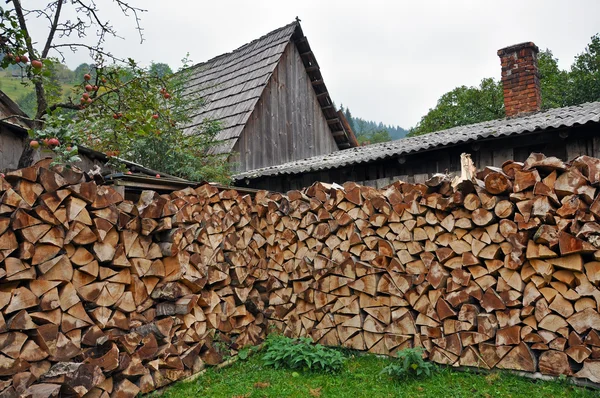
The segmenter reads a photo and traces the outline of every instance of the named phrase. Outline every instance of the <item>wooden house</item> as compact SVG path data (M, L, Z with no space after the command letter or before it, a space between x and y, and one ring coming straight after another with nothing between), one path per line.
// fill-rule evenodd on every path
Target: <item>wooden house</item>
M220 143L212 147L209 153L215 155L226 155L237 173L289 162L313 156L329 154L357 146L357 142L342 114L335 109L315 57L298 21L295 21L233 51L192 67L187 86L189 95L201 95L206 104L193 116L193 123L186 127L190 133L206 119L220 122L221 129L216 138Z
M308 186L316 181L342 183L348 181L354 181L366 185L381 187L399 179L410 182L423 182L435 173L457 173L460 169L460 153L469 153L478 169L489 165L500 166L507 160L523 161L533 152L539 152L565 160L570 160L581 155L600 157L600 102L596 102L542 111L537 57L538 49L533 43L528 42L498 50L501 61L506 118L459 127L395 141L369 145L326 155L312 157L274 166L237 173L234 177L235 185L283 192Z
M27 142L27 132L30 127L28 123L28 116L21 110L19 106L0 90L0 171L12 170L17 168L20 157Z

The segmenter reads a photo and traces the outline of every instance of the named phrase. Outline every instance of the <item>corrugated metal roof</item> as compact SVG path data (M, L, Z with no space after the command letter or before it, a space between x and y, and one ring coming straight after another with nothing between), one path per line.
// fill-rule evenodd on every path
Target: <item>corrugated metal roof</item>
M382 143L353 148L333 153L328 155L318 156L274 166L249 171L232 176L235 180L250 179L261 177L288 174L296 174L314 171L331 169L356 164L364 163L395 156L412 153L479 140L521 134L541 130L579 125L591 122L600 122L600 102L593 102L575 106L553 109L520 117L496 120L457 127L433 133Z

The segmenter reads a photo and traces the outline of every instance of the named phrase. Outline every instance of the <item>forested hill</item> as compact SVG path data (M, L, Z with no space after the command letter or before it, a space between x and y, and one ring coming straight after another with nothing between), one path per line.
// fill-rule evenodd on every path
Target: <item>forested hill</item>
M360 144L367 143L375 143L395 140L403 138L407 135L408 131L400 126L386 125L381 122L377 122L363 119L359 117L352 116L350 110L341 105L340 108L348 121Z
M80 64L75 70L71 70L68 66L57 62L44 66L48 74L45 84L46 94L53 100L62 99L67 101L67 97L73 95L72 89L81 83L85 74L90 73L95 79L95 70L92 65L85 63ZM4 69L0 69L0 89L14 101L15 101L24 112L31 116L35 115L36 105L36 96L33 85L26 83L25 74L25 70L19 65L10 65ZM160 76L165 76L173 73L167 63L153 63L149 66L150 71ZM4 55L0 53L0 62Z
M373 121L365 120L361 118L352 118L353 124L353 131L358 134L362 133L366 133L379 130L385 130L389 133L391 140L395 140L400 139L405 137L408 131L401 127L400 126L386 125L380 122L378 123Z

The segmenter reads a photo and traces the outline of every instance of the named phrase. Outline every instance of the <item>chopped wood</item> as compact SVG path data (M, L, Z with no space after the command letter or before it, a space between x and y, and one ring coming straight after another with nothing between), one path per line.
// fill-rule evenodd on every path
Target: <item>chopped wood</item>
M600 264L600 201L596 196L600 177L600 160L582 157L569 164L534 153L523 164L513 161L475 173L467 156L463 156L463 175L451 183L445 175L437 175L420 185L397 182L381 190L352 183L342 185L316 183L304 190L281 194L259 191L252 196L206 184L166 194L144 190L133 203L108 186L98 185L76 170L48 168L50 162L12 173L0 182L0 382L22 396L82 395L104 397L144 394L200 370L206 364L215 365L244 346L261 343L272 326L285 335L387 355L408 347L423 346L430 360L446 364L520 370L595 379L600 355Z

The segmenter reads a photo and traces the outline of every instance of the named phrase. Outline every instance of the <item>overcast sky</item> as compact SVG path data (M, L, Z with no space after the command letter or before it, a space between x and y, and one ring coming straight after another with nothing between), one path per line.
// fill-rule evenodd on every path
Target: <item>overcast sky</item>
M175 69L180 65L180 59L188 52L194 62L201 62L236 48L292 21L297 15L314 52L333 100L350 108L353 115L407 128L414 125L435 103L442 94L460 85L476 85L485 77L499 78L500 66L496 51L502 47L525 41L533 41L542 49L549 48L559 60L559 67L569 69L575 55L583 51L592 36L600 31L600 1L596 0L440 1L357 1L305 0L301 1L185 0L130 0L131 4L147 9L142 15L145 41L140 45L132 21L120 17L118 9L107 1L96 1L126 40L112 40L105 46L116 55L133 58L142 63L165 62ZM84 52L66 58L70 67L75 68L79 63L88 61ZM39 35L46 22L40 20L32 30Z

